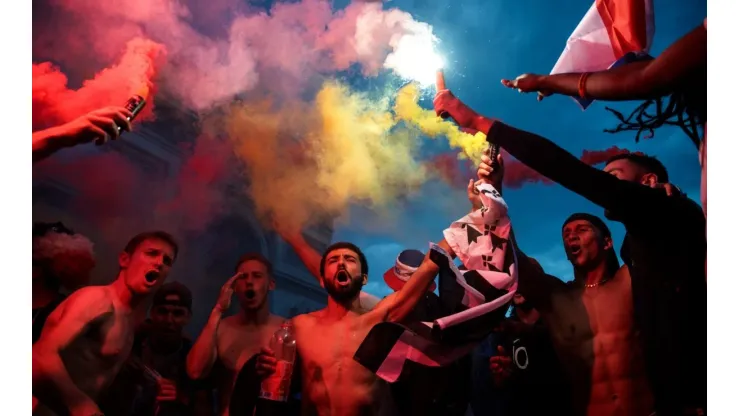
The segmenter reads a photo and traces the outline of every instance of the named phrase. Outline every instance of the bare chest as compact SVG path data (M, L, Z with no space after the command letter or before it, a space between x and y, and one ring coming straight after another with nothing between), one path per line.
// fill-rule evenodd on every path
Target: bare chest
M100 325L99 329L80 338L61 354L63 360L74 382L84 391L92 397L96 397L100 391L111 383L130 353L133 343L134 333L132 323L128 315L116 313Z
M369 331L370 327L359 319L348 322L340 322L326 323L317 321L305 327L296 327L296 338L298 351L302 361L304 377L308 379L313 386L333 395L343 391L351 396L353 393L368 392L372 390L373 386L378 380L374 374L360 365L353 358L357 349Z
M244 364L254 355L258 353L263 346L268 346L271 338L277 328L272 326L255 329L225 323L219 328L218 337L218 355L221 362L225 368L231 372L238 372Z

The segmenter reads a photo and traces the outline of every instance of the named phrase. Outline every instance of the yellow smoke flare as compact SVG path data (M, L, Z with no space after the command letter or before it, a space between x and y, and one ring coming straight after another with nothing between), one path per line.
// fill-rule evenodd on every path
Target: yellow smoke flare
M295 230L318 219L344 214L351 203L365 205L382 214L391 209L420 187L426 178L426 172L422 164L417 161L417 151L420 144L418 131L399 125L390 109L390 103L388 99L374 100L363 94L356 93L337 83L327 82L318 93L313 104L296 100L276 106L269 101L248 101L234 104L223 113L212 116L206 123L212 135L224 134L233 142L235 155L242 161L249 180L248 190L254 202L257 213L262 219L277 222L284 228Z
M481 155L488 147L485 134L479 132L473 135L461 131L453 122L444 120L436 116L435 111L424 109L418 105L420 90L416 84L410 83L399 90L395 102L394 111L398 120L404 121L418 128L426 135L433 137L445 137L449 142L450 148L461 149L460 158L467 158L474 162L478 161Z

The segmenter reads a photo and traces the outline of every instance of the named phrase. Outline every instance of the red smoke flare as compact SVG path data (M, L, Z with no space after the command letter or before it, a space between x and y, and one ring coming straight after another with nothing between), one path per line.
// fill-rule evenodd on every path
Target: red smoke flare
M469 179L475 177L471 171L467 177L461 168L461 161L454 153L443 153L433 156L430 160L425 163L425 167L432 172L440 177L440 179L450 186L456 188L467 187Z
M109 106L122 105L134 94L148 93L147 105L136 120L141 121L153 118L153 99L155 88L153 81L161 62L160 58L164 55L164 46L147 39L135 38L128 42L125 52L118 63L101 71L91 80L85 81L79 90L70 90L67 86L68 79L59 69L49 62L34 64L32 68L33 120L34 129L62 124L96 109Z
M605 150L598 150L594 151L590 150L584 150L580 158L583 162L593 166L598 164L605 163L608 159L612 157L620 154L629 153L630 151L626 149L618 148L617 146L613 146Z
M527 183L535 183L552 184L552 181L517 160L506 154L504 161L505 168L504 183L505 188L518 189Z

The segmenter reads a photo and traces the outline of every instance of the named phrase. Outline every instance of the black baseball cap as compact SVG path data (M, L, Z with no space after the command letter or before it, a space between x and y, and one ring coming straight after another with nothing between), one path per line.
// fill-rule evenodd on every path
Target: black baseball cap
M163 285L156 293L153 300L153 306L162 305L166 305L181 306L186 308L192 312L192 292L184 285L178 282L171 282Z

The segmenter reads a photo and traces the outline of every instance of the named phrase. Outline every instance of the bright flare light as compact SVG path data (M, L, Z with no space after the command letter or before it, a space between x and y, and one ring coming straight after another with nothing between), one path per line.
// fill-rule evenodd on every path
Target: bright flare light
M436 71L442 69L444 63L442 57L434 50L438 39L432 34L431 27L423 23L414 26L410 31L391 43L393 50L386 59L384 66L392 70L402 78L418 82L425 88L435 84L436 76Z

